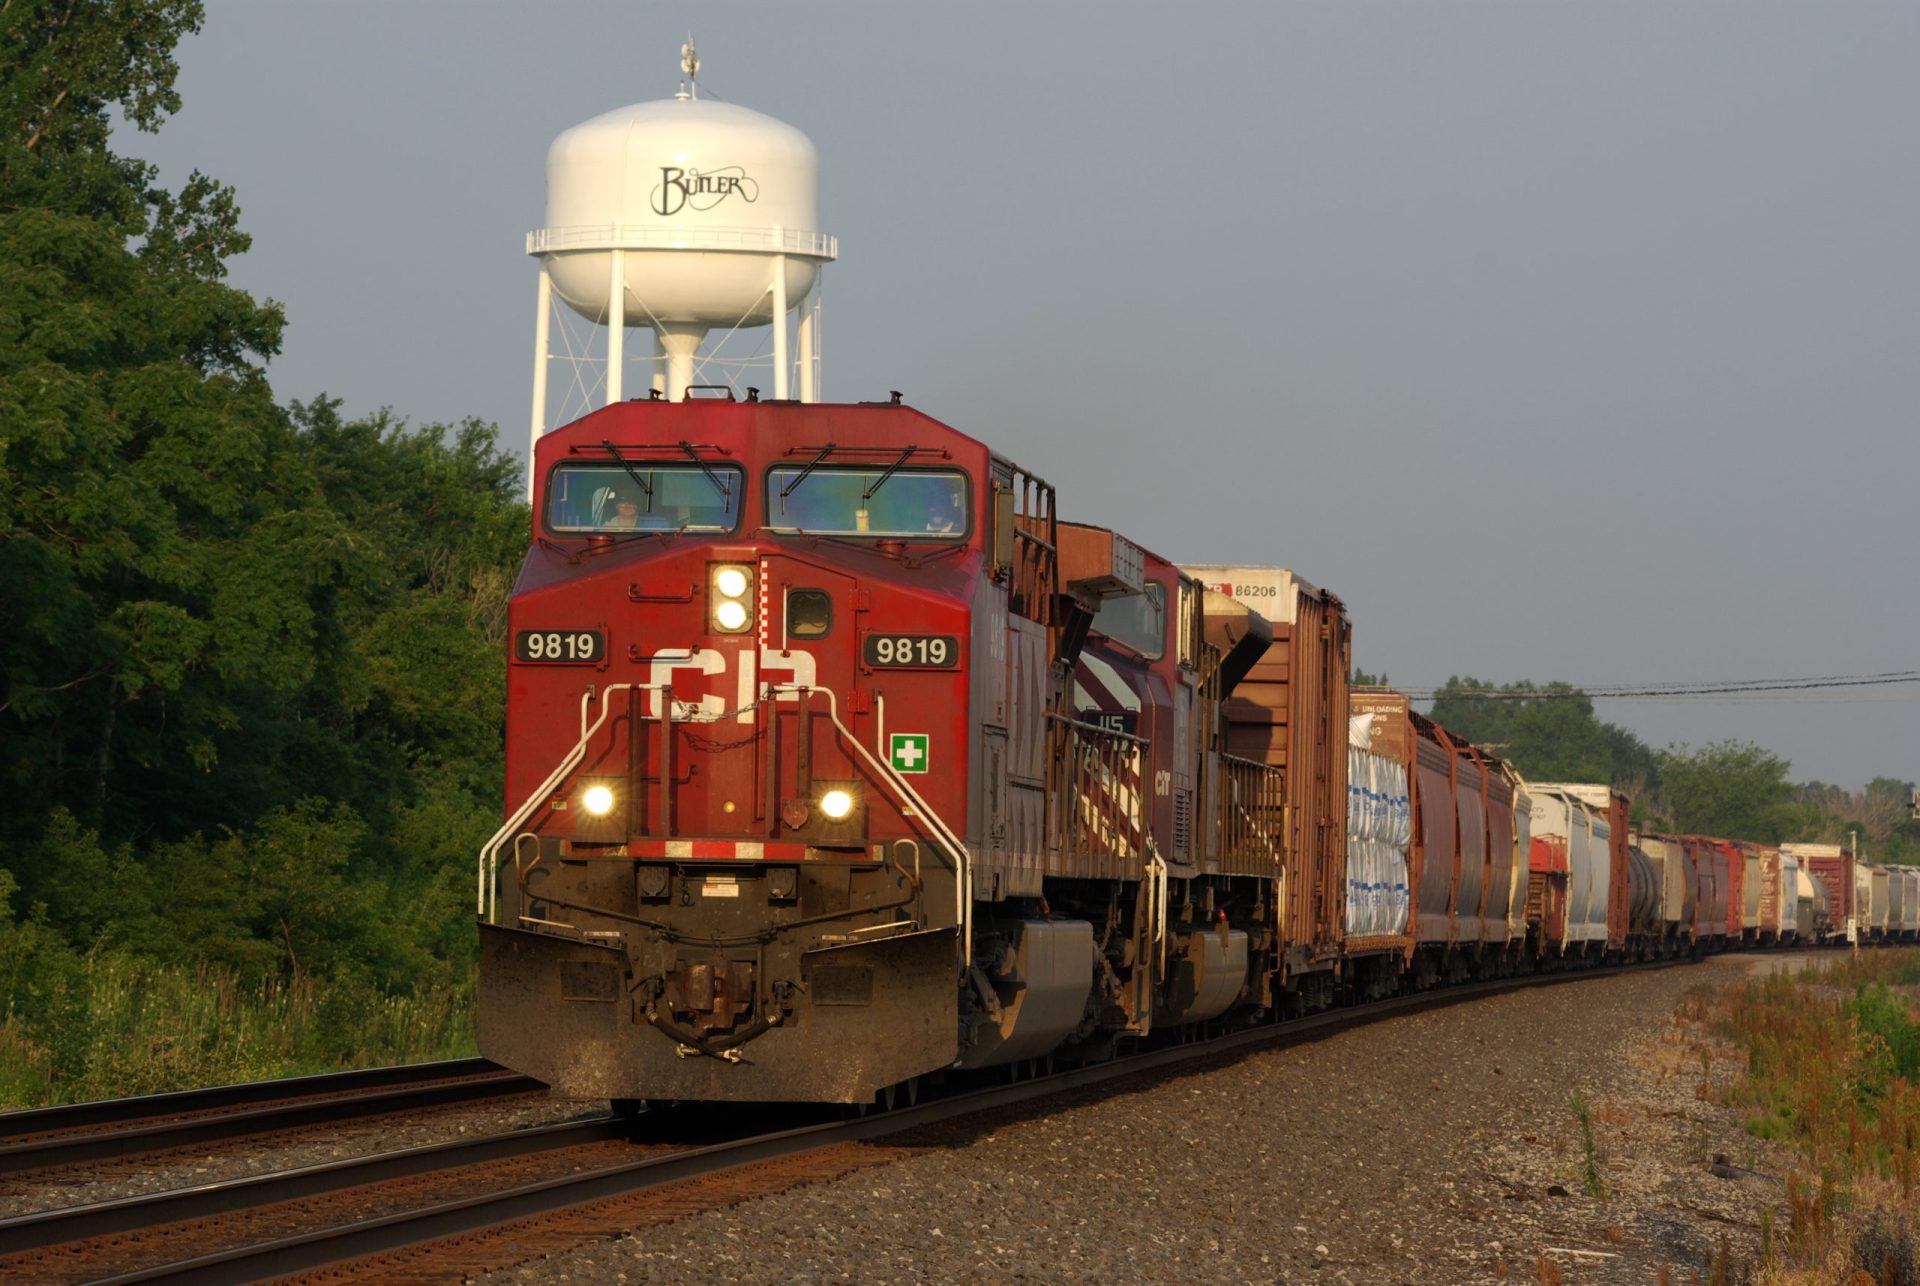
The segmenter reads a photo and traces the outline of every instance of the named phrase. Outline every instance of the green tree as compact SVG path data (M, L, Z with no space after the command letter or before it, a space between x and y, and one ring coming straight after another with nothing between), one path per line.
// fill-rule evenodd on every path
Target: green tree
M485 424L414 428L386 414L348 422L330 400L280 409L263 372L279 341L281 313L226 284L226 260L248 248L232 192L200 175L167 192L149 168L109 151L109 109L152 129L175 107L173 46L200 24L200 5L151 0L0 3L0 95L17 128L0 135L0 592L0 783L39 806L0 812L0 856L27 906L38 906L78 945L112 941L155 960L191 953L250 969L288 969L349 957L396 980L470 955L464 898L441 901L500 809L505 603L527 530L516 468ZM271 854L293 852L287 816L325 839L300 857L352 894L314 883L289 898L363 910L303 921L291 902L271 917L245 895Z
M1797 820L1793 786L1787 781L1788 762L1755 744L1730 740L1710 743L1695 750L1680 744L1660 753L1660 799L1663 814L1677 831L1773 843L1789 838Z
M0 520L6 535L0 566L0 710L9 787L106 825L108 785L119 767L158 767L175 751L204 771L241 708L228 688L290 679L283 643L305 623L275 596L249 592L268 580L248 539L278 501L265 463L287 427L273 405L260 364L278 348L281 313L224 284L224 258L247 248L230 193L197 173L177 195L158 189L151 169L106 151L109 107L148 129L175 107L173 42L199 25L199 5L154 0L8 4L0 90L15 127L0 137ZM13 839L32 810L13 810L0 838Z
M1541 781L1579 781L1611 784L1638 798L1658 781L1659 765L1653 751L1632 732L1596 717L1591 697L1563 682L1536 685L1528 680L1497 686L1469 677L1454 676L1437 692L1431 716L1452 734L1488 748L1514 763L1526 777Z

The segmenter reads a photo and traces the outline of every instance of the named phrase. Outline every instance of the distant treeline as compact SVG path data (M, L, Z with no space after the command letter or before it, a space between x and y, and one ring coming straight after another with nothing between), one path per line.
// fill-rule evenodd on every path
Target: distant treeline
M347 423L333 401L278 405L263 370L281 342L282 312L227 284L225 261L247 249L232 191L198 174L169 192L150 168L109 151L109 109L150 130L176 107L174 43L200 25L200 5L173 0L14 0L0 17L0 443L0 765L9 799L0 813L0 1105L454 1050L467 1043L472 856L501 814L504 607L526 534L516 466L484 424L409 428L385 415Z
M1563 683L1491 685L1470 677L1453 677L1438 691L1430 716L1456 735L1493 749L1533 780L1606 782L1633 797L1635 821L1652 829L1773 843L1796 841L1844 843L1857 831L1865 855L1875 860L1920 864L1920 823L1910 819L1912 782L1880 776L1859 793L1817 782L1798 784L1789 781L1790 762L1757 745L1733 740L1654 751L1630 730L1597 718L1592 699ZM1495 691L1510 695L1494 698L1465 694Z

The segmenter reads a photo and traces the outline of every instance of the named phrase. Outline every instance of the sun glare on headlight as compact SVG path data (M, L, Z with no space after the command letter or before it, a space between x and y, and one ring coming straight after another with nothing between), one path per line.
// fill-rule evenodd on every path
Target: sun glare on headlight
M596 816L604 816L611 812L614 805L613 791L604 786L597 785L587 788L582 797L582 806L590 813Z
M845 819L851 812L854 806L854 799L850 792L840 789L828 790L820 799L819 804L821 810L828 818L836 821Z
M740 633L747 629L752 618L749 602L753 596L754 580L751 568L737 565L712 565L710 573L710 628L722 633Z

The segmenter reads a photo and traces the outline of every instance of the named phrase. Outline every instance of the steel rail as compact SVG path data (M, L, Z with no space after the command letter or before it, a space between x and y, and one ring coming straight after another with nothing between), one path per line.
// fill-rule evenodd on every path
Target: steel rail
M245 1103L280 1100L297 1096L362 1090L504 1071L488 1059L478 1057L428 1063L399 1065L239 1083L138 1096L91 1101L0 1113L0 1139L99 1125L226 1108Z
M211 1114L157 1120L154 1114L133 1117L124 1128L87 1129L43 1137L19 1137L24 1131L15 1129L13 1142L0 1145L0 1174L113 1158L162 1149L364 1117L536 1092L546 1087L541 1082L478 1060L462 1060L462 1064L482 1063L481 1069L449 1073L449 1064L421 1064L422 1073L410 1077L372 1076L372 1084L358 1090L328 1076L259 1082L209 1091L190 1091L152 1098L173 1100L159 1115L195 1110ZM101 1119L118 1125L112 1113L149 1100L133 1099L78 1106L96 1111ZM258 1104L231 1110L219 1110L236 1102ZM378 1069L385 1074L405 1069ZM227 1090L236 1095L222 1101Z
M102 1279L111 1284L179 1280L201 1283L239 1283L306 1272L638 1192L846 1142L864 1141L1255 1047L1285 1047L1383 1020L1534 987L1611 978L1638 966L1611 967L1497 980L1438 989L1245 1029L1209 1039L1174 1044L1025 1081L969 1091L916 1106L850 1120L811 1125L689 1149L345 1225L198 1256ZM1686 962L1677 959L1650 966L1661 969Z
M13 1255L81 1239L117 1235L231 1213L461 1166L472 1166L625 1137L631 1127L618 1117L604 1116L333 1161L295 1169L210 1182L196 1186L0 1218L0 1255Z

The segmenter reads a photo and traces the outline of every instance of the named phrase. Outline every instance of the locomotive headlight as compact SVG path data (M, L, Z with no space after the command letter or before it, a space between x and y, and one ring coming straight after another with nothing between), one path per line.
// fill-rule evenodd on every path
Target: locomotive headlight
M604 785L595 785L588 788L581 797L582 807L589 813L596 817L604 817L612 811L615 801L613 791Z
M739 565L715 564L710 571L710 625L717 633L741 633L749 627L752 615L748 605L754 588L752 569Z
M855 801L850 791L835 788L827 791L819 799L820 810L828 818L835 821L845 820L853 810Z

